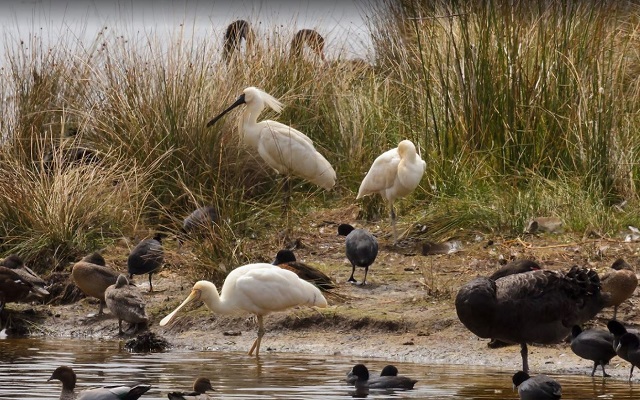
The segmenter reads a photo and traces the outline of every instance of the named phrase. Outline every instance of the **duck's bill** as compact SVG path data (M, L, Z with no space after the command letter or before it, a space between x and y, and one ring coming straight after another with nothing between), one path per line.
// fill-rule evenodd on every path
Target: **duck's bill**
M160 322L159 326L164 326L170 323L175 317L180 310L188 304L200 298L200 291L196 290L192 290L189 296L183 301L181 305L180 305L168 315L163 318Z

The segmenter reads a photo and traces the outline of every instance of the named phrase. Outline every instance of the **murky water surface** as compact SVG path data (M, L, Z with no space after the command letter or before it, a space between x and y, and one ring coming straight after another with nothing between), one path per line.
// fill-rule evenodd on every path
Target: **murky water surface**
M343 382L346 373L355 363L364 362L375 375L388 363L383 360L365 360L342 357L326 357L273 353L266 353L257 361L243 353L224 353L209 351L171 350L165 353L133 354L121 349L122 343L114 341L88 341L72 339L40 340L36 339L0 339L0 399L58 399L61 386L58 381L46 382L53 370L60 365L71 365L78 375L78 389L117 383L131 383L139 381L150 383L154 387L141 399L166 399L168 391L189 389L196 376L208 376L216 389L215 398L226 399L334 399L355 397L354 389ZM511 387L511 372L492 369L460 366L432 366L394 362L402 374L418 379L415 390L389 392L372 390L366 398L375 399L518 399ZM563 385L563 399L629 399L640 398L640 382L628 383L623 381L582 376L564 375L555 377Z

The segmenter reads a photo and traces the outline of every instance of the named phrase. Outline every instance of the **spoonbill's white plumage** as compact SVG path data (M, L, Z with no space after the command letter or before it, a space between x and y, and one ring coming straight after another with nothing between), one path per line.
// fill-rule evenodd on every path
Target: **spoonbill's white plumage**
M222 314L232 314L251 313L257 315L258 325L258 336L247 354L252 355L255 349L256 358L259 354L260 342L265 332L263 322L263 317L268 314L303 305L321 307L327 307L327 301L318 288L312 284L299 278L294 272L266 263L257 263L240 266L229 273L219 294L214 284L208 281L199 281L194 285L190 294L175 310L161 320L160 326L164 326L171 322L182 308L193 301L201 300L211 311Z
M236 107L245 103L246 107L238 125L243 142L253 150L257 151L261 158L278 173L285 175L292 174L323 188L329 190L335 185L336 173L331 165L315 148L311 139L301 132L287 125L271 120L257 121L258 116L267 106L277 112L281 112L283 106L281 102L269 94L255 87L247 87L233 104L209 122L207 126L211 126L227 113Z
M390 211L390 217L394 238L394 244L397 240L395 221L396 217L394 207L394 201L411 193L418 185L421 180L426 168L426 163L417 152L414 144L408 140L402 140L396 148L387 151L376 158L362 182L356 200L368 195L378 193L389 203Z

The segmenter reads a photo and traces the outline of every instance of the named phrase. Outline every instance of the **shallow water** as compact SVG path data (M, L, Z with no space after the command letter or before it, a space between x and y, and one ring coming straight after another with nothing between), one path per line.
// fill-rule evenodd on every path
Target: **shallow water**
M210 351L171 350L165 353L133 354L122 349L122 341L89 341L74 339L41 340L37 339L0 339L0 399L58 399L61 386L58 381L46 382L53 370L60 365L71 365L78 375L78 389L96 387L104 384L142 382L150 383L153 387L142 399L166 399L166 393L173 390L187 390L196 376L208 376L216 389L215 398L237 399L335 399L355 396L354 389L343 382L345 375L355 363L364 362L375 375L389 362L373 359L364 360L337 356L328 357L279 353L264 353L258 361L242 353L225 353ZM366 398L379 399L518 399L511 387L511 372L478 367L436 365L432 366L394 362L402 374L418 379L415 390L390 392L372 390ZM640 397L640 383L628 383L624 381L571 375L555 376L563 386L563 399L630 399Z

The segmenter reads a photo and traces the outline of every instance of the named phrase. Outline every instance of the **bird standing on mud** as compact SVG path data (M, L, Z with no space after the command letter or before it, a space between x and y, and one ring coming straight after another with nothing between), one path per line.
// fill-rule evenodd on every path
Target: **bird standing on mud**
M610 293L611 299L611 304L614 308L613 320L617 319L617 312L619 305L628 299L633 296L638 284L638 279L634 270L624 259L620 258L613 263L608 271L603 274L601 279L603 291Z
M377 193L389 203L389 214L392 227L394 244L397 244L396 219L394 204L396 199L406 196L416 189L426 169L426 163L416 151L415 145L410 140L402 140L396 148L386 151L375 159L360 186L356 199L372 194Z
M123 335L122 324L122 320L130 323L134 333L140 329L146 327L148 321L148 317L145 310L145 303L136 286L130 285L128 279L124 274L120 274L115 284L108 287L105 292L105 298L106 304L112 315L118 317L119 335Z
M338 226L338 235L346 236L345 243L345 252L348 259L352 265L352 271L348 282L357 283L354 277L355 267L361 267L365 269L364 277L361 284L365 286L368 270L375 260L378 253L378 243L376 237L364 229L357 229L348 224L342 224Z
M591 319L608 304L609 295L600 291L600 279L595 271L582 267L575 266L566 272L542 270L510 275L494 281L486 277L477 277L459 289L455 302L456 311L459 319L471 332L482 338L491 338L521 345L522 371L529 372L527 343L553 344L561 342L568 336L573 325L580 325Z
M259 356L260 343L265 331L263 321L264 316L274 312L282 311L297 306L306 305L312 307L327 307L327 301L318 288L312 284L300 278L293 272L268 263L258 263L241 266L236 268L228 274L219 294L214 284L208 281L197 281L187 299L172 312L160 321L160 326L165 326L173 320L179 311L189 303L200 300L212 311L221 314L234 314L251 313L257 315L258 325L258 335L248 353L251 356L255 350L255 356Z
M84 257L73 265L71 275L73 280L76 285L86 296L99 299L99 306L98 315L102 315L105 304L105 292L108 287L115 284L119 275L118 272L106 266L104 258L99 253L95 252Z
M146 239L138 243L131 252L128 257L127 264L129 276L129 279L132 279L134 275L148 274L149 278L149 292L153 292L152 279L152 274L160 270L162 267L164 260L164 252L161 240L163 235L157 232L152 238Z
M325 274L323 272L312 266L298 261L292 251L287 249L283 249L278 251L272 264L291 271L297 274L301 278L315 285L322 291L327 291L334 288L335 286L334 282Z
M593 377L598 366L601 365L603 377L609 377L605 370L605 365L609 363L612 358L616 356L614 345L613 346L614 337L611 332L595 328L583 330L580 326L576 325L572 327L570 347L574 354L584 359L590 360L594 362L593 369L591 375Z

